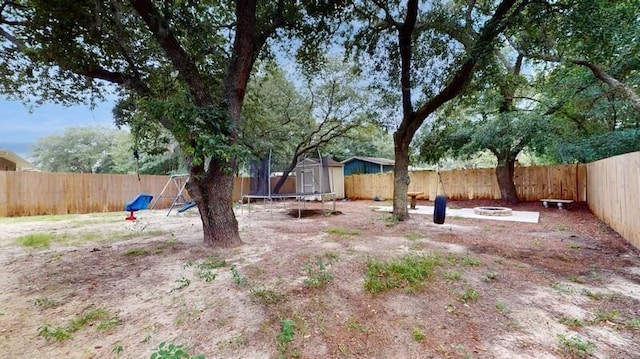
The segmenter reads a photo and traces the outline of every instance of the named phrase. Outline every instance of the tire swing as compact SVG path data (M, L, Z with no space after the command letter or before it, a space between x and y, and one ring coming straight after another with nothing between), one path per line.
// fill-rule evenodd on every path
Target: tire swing
M434 224L444 224L446 215L446 194L444 189L444 185L441 178L440 174L438 170L436 172L438 177L438 181L436 185L436 195L434 207L433 220ZM442 185L443 191L443 195L438 195L439 185Z

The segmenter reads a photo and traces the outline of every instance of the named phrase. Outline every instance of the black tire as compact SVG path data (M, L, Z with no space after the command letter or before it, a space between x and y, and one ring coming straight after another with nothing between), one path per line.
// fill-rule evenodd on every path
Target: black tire
M435 205L434 209L433 222L437 224L444 224L446 215L446 197L442 195L438 195L435 199Z

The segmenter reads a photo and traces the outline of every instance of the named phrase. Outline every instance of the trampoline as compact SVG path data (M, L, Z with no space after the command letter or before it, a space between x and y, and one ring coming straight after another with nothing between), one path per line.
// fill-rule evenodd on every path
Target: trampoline
M332 191L328 165L332 160L326 157L322 157L318 150L316 158L306 157L299 161L291 173L295 179L295 191L288 188L275 192L275 181L280 178L273 176L271 157L271 151L266 159L250 161L250 186L249 193L242 195L243 203L246 199L249 215L251 211L251 203L262 200L266 209L269 203L269 209L272 215L274 201L282 202L286 208L289 202L296 203L300 219L302 209L306 207L306 202L312 200L321 202L323 211L326 197L332 201L332 211L336 211L336 194Z

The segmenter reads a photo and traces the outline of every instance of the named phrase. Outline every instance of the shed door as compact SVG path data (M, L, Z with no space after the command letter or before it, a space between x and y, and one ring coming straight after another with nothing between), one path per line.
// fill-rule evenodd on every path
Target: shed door
M314 170L312 169L305 169L301 171L302 176L302 192L305 193L313 193L315 192L314 179Z

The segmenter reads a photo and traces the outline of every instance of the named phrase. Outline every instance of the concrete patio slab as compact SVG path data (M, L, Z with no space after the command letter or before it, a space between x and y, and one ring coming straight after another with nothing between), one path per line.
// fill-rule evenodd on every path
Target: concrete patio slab
M511 221L529 223L538 223L539 219L539 212L529 211L512 211L512 216L493 216L479 215L475 214L473 208L464 208L460 209L446 208L446 217L455 217L470 218L503 221ZM433 215L434 207L432 206L417 206L416 209L409 209L409 214L426 215ZM385 212L392 212L392 206L372 206L376 211Z

